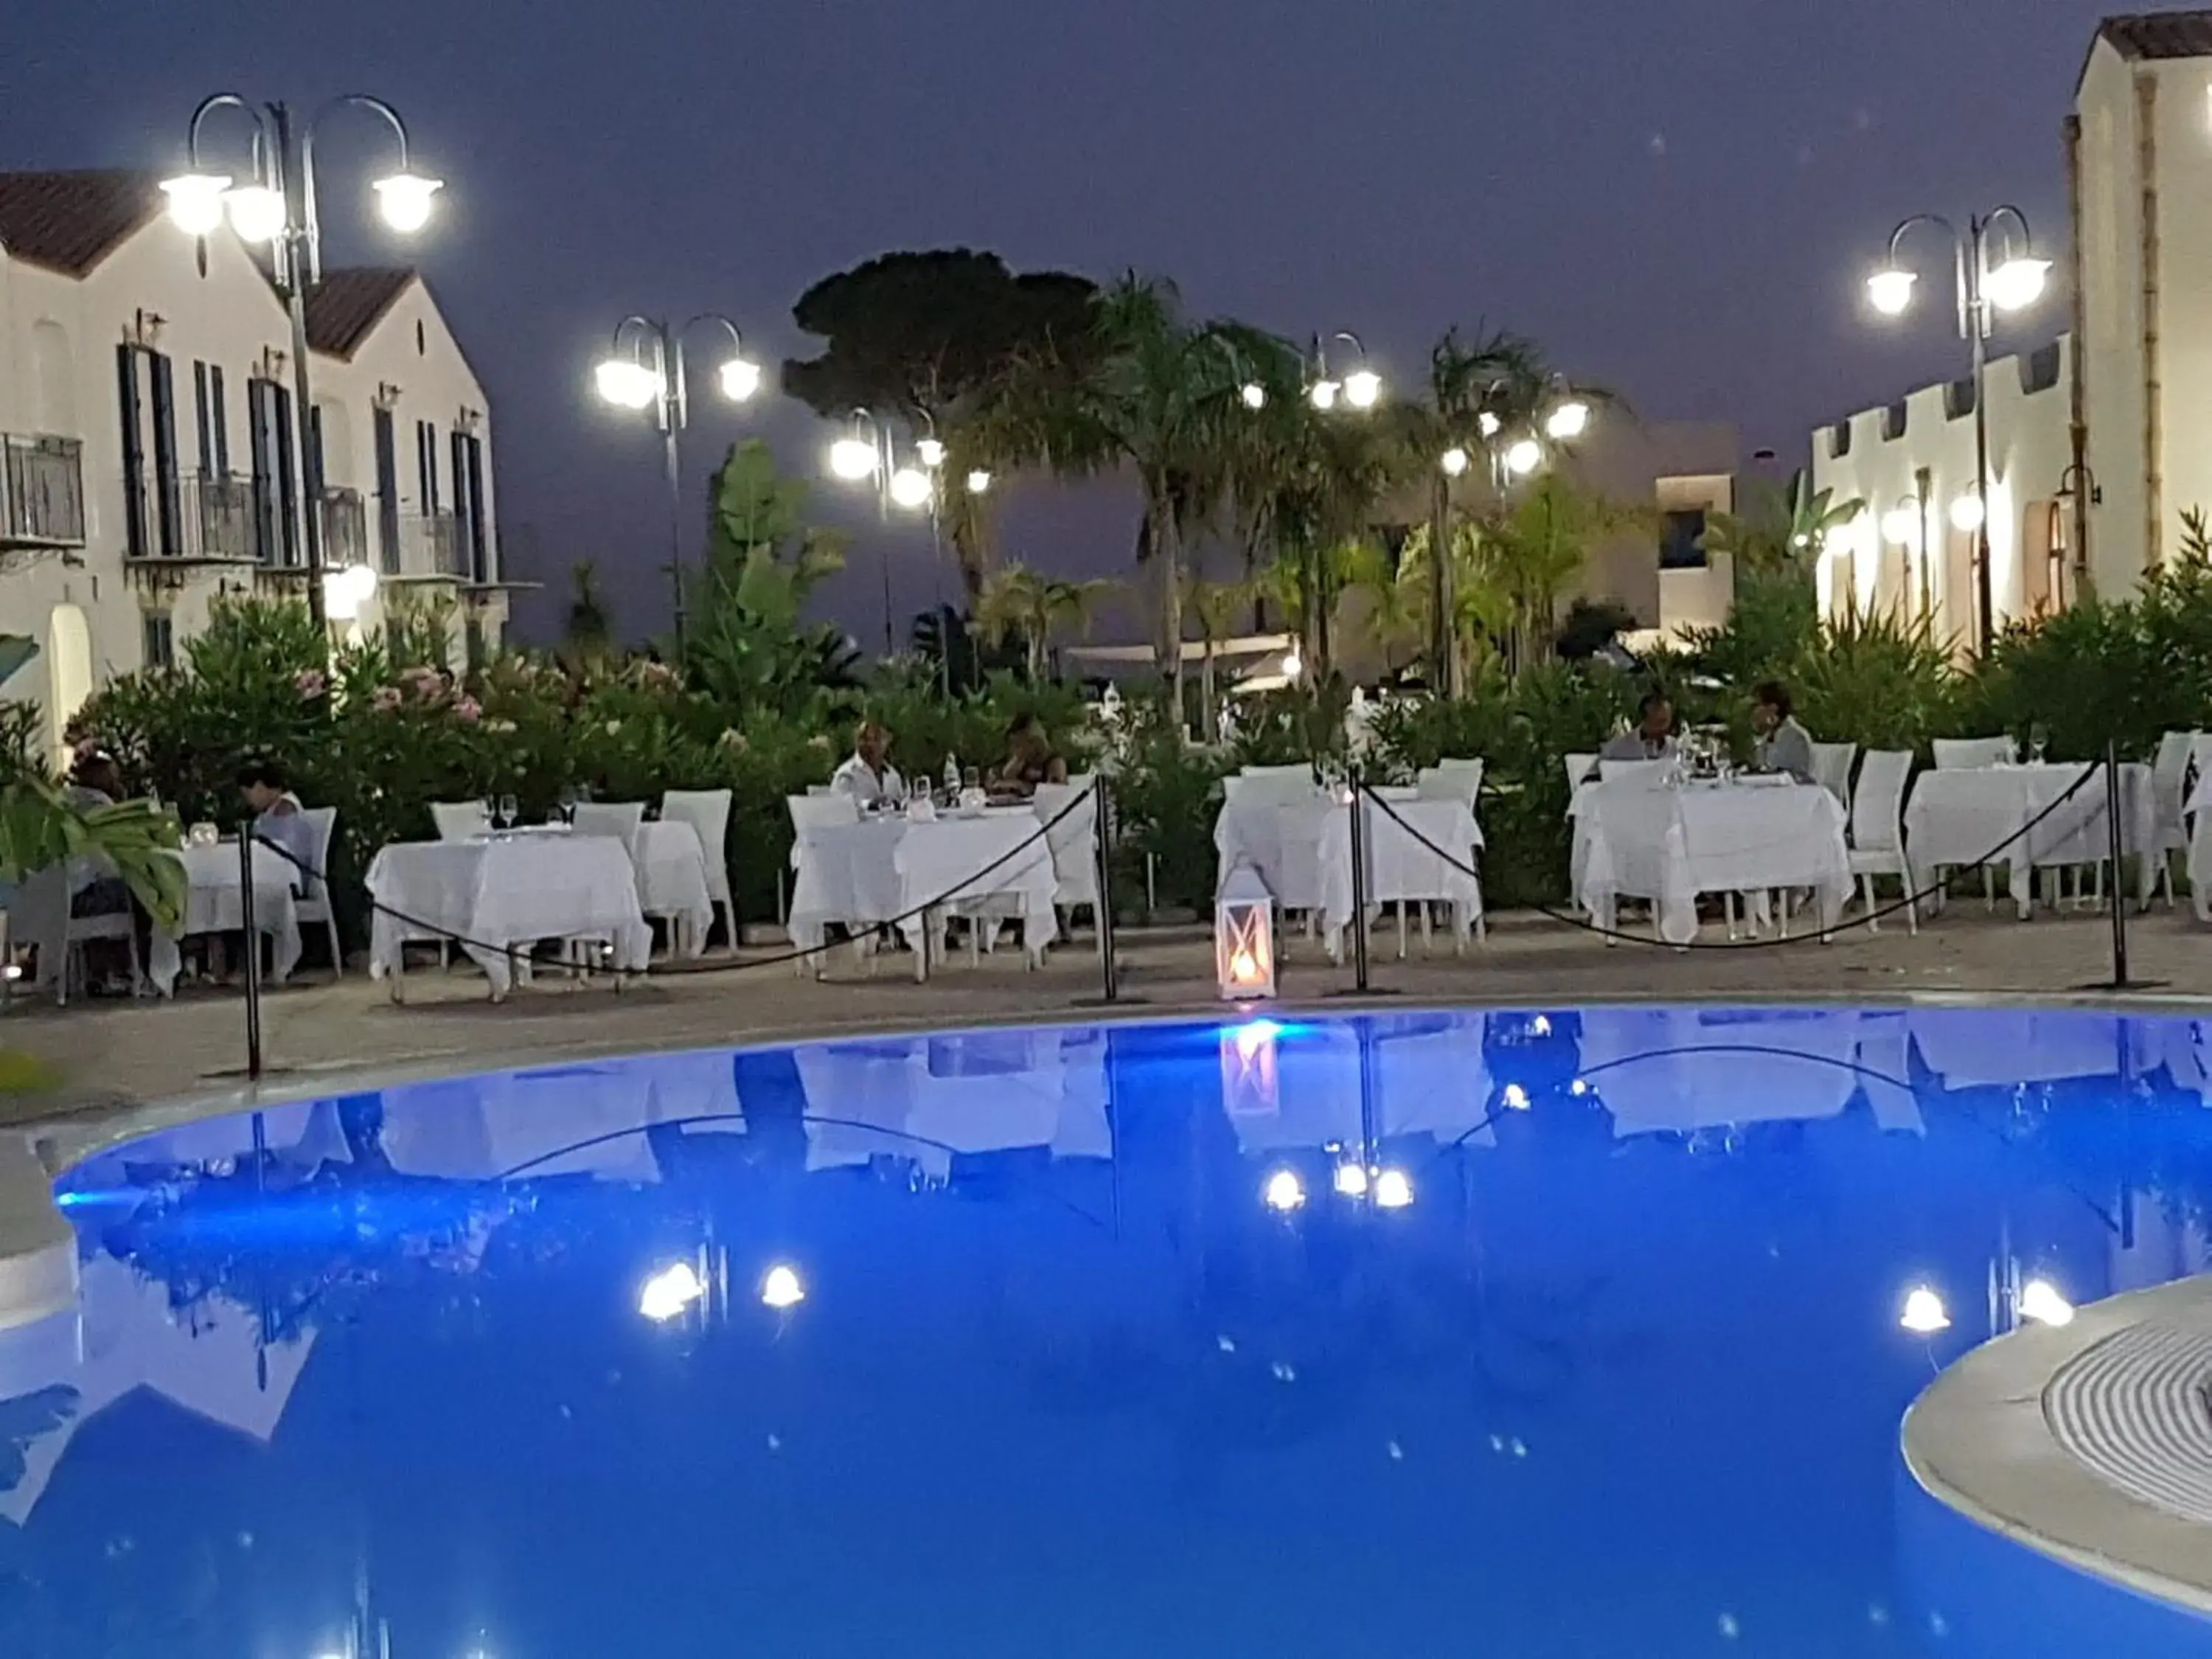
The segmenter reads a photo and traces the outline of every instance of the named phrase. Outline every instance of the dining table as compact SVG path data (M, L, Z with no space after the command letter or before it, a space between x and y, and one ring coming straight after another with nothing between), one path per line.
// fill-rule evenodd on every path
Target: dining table
M2094 763L2037 763L1925 769L1914 781L1904 814L1906 848L1915 876L1929 879L1938 870L1992 864L2006 868L2019 917L2033 916L2034 872L2100 864L2112 856L2107 786L2102 764ZM2147 907L2156 884L2158 836L2157 803L2149 766L2124 763L2119 769L2121 852L2139 856L2137 901Z
M851 823L811 826L796 838L791 855L795 883L787 924L793 945L808 952L822 949L832 922L859 932L895 923L915 952L916 979L926 979L933 954L940 954L948 915L1019 921L1025 952L1034 965L1058 933L1054 901L1058 881L1043 823L1033 804L950 808L929 817L891 809L866 813Z
M179 924L173 932L155 929L149 942L148 978L162 997L171 996L181 971L181 942L187 938L242 931L245 926L243 872L238 841L234 837L216 842L189 842L173 851L185 877L185 903ZM278 852L263 844L253 848L253 901L255 931L270 941L270 983L283 983L297 964L303 950L296 912L298 870Z
M1337 793L1319 790L1293 799L1228 800L1217 817L1214 836L1221 882L1241 863L1255 870L1281 909L1310 914L1332 962L1339 961L1355 908L1350 803ZM1484 840L1472 808L1462 799L1423 799L1414 788L1395 786L1370 788L1363 810L1364 895L1368 905L1438 902L1451 905L1455 937L1463 942L1483 913L1476 860Z
M409 942L428 940L456 944L486 973L494 1001L502 1000L518 981L528 979L531 951L541 941L555 939L604 946L605 964L621 973L643 970L650 955L651 933L641 908L637 875L624 842L613 837L579 835L553 826L499 831L465 840L393 843L378 852L364 884L375 907L372 927L371 975L391 978L393 1000L403 1000L403 947Z
M1698 933L1698 900L1700 895L1811 890L1824 933L1835 927L1853 890L1843 808L1828 789L1774 774L1671 781L1640 777L1588 781L1576 790L1570 809L1576 821L1571 884L1577 901L1601 928L1612 933L1621 898L1648 900L1655 908L1659 938L1679 947L1690 945Z

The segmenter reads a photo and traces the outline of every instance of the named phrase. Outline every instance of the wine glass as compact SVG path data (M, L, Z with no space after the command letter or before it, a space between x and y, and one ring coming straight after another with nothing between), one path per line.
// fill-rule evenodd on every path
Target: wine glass
M2044 763L2048 744L2048 732L2039 721L2031 726L2028 735L2028 751L2031 763L2039 765Z
M519 824L520 811L517 797L512 793L501 793L499 802L499 814L502 826L514 826Z
M481 799L486 829L495 830L501 827L498 813L498 802L495 797L489 793Z
M575 811L579 798L576 786L565 784L560 790L558 799L561 822L573 824Z

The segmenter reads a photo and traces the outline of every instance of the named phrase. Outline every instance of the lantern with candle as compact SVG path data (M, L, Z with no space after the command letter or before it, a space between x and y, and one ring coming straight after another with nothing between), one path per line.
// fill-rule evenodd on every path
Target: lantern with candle
M1231 872L1218 895L1216 929L1217 976L1221 997L1232 1001L1276 996L1275 955L1272 931L1273 896L1255 871L1241 862Z

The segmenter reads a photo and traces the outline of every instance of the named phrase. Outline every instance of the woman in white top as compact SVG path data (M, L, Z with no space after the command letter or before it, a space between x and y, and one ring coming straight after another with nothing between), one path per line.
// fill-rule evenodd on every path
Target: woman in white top
M872 720L863 722L856 736L855 752L838 767L831 778L831 788L853 796L861 807L871 806L886 799L902 799L906 792L900 774L887 760L892 737L881 723Z

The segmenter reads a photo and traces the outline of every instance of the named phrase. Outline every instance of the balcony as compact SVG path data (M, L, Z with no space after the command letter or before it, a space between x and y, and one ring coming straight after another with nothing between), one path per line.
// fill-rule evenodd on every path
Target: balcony
M0 465L0 547L35 549L80 549L87 542L80 441L51 434L0 434L0 451L4 451L4 464Z
M340 569L372 562L366 506L361 493L356 489L326 487L317 507L322 565L326 569Z
M149 478L125 481L126 495L136 495L135 510L130 514L128 562L143 567L178 564L257 562L260 544L252 481L242 477L188 476L175 481L173 499L165 506L163 488L158 480Z

